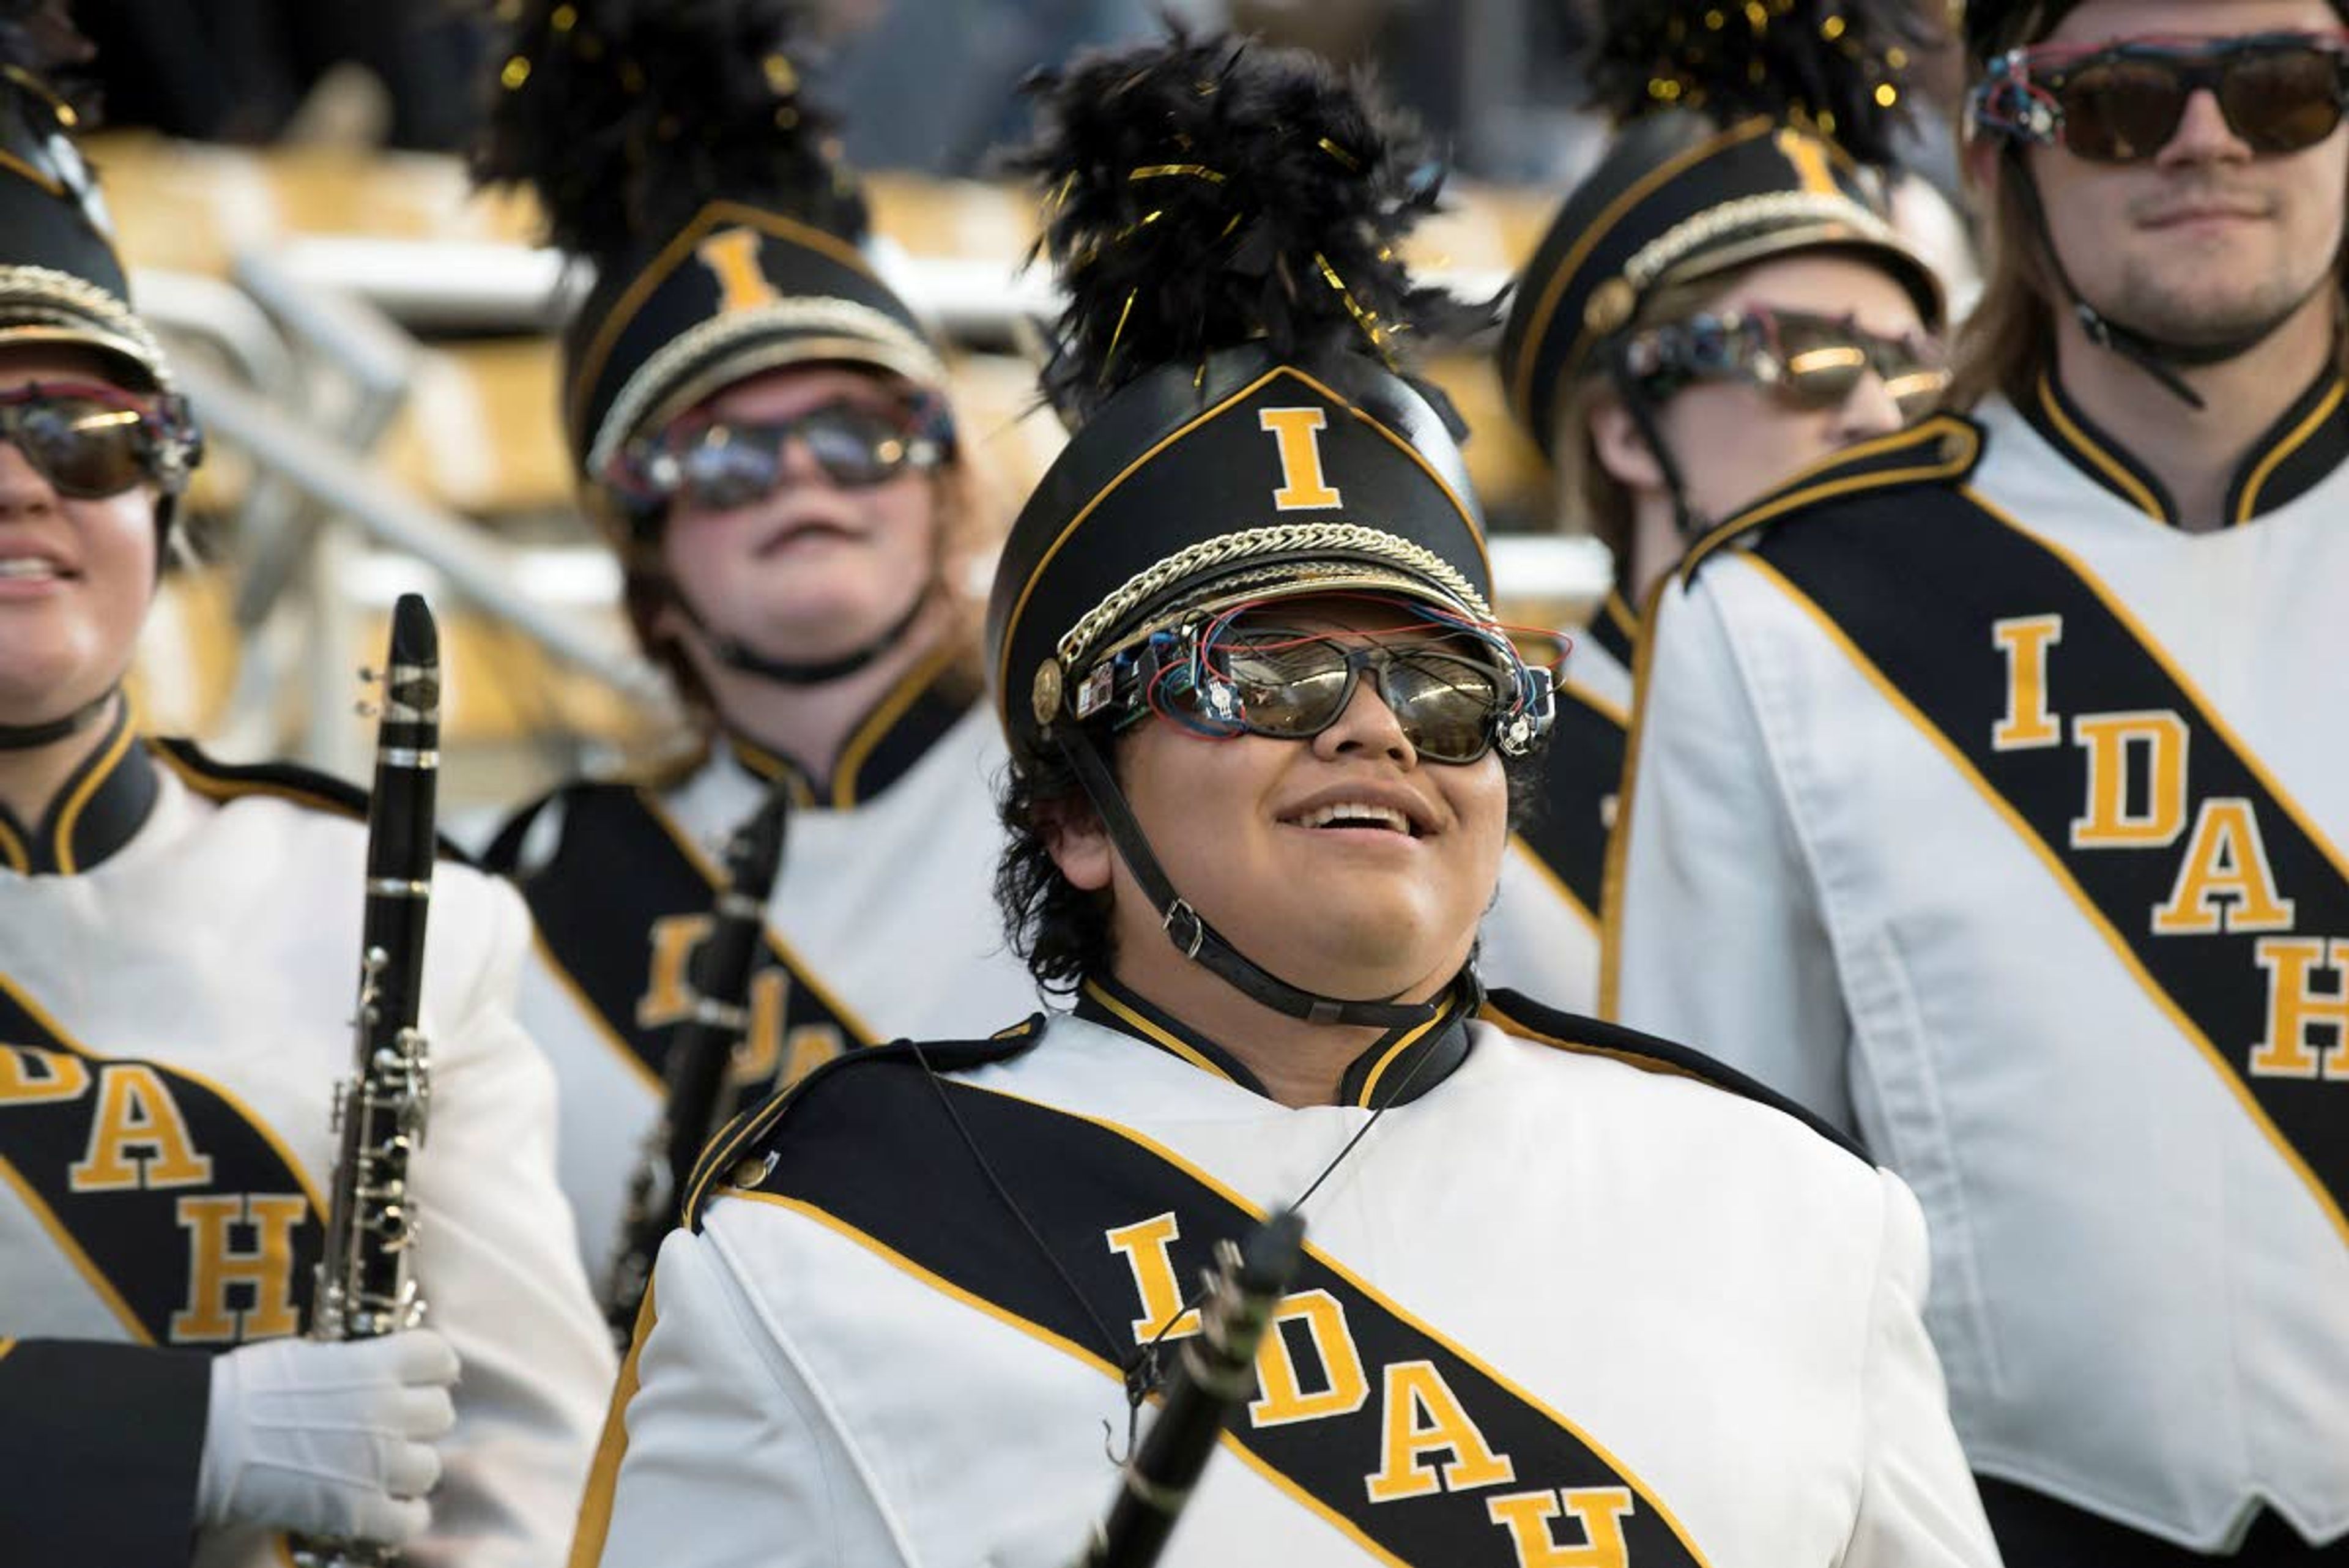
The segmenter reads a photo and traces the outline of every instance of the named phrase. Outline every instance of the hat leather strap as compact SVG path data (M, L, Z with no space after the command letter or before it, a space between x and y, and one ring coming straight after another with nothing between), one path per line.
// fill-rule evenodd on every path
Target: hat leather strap
M1655 459L1672 505L1675 527L1682 540L1692 543L1712 526L1699 516L1689 498L1683 472L1656 418L1656 407L1642 389L1630 362L1628 338L1615 346L1607 358L1609 373L1619 398L1639 435ZM1618 577L1627 582L1630 553L1628 548L1619 553Z
M1174 888L1092 736L1078 725L1061 724L1057 741L1100 817L1123 862L1160 916L1163 928L1176 949L1253 1000L1281 1013L1318 1024L1354 1025L1387 1029L1414 1026L1434 1018L1444 1006L1442 999L1414 1005L1385 1000L1345 1000L1319 995L1282 981L1240 953Z

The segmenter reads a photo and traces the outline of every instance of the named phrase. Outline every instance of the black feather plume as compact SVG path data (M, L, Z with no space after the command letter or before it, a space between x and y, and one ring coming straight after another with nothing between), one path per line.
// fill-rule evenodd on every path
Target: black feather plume
M1907 112L1906 73L1912 56L1936 37L1923 0L1599 0L1599 31L1589 71L1595 105L1621 122L1658 109L1695 109L1725 126L1757 114L1807 123L1832 139L1860 162L1885 165L1894 161L1893 134Z
M1045 231L1037 246L1058 268L1071 300L1060 320L1061 354L1046 374L1047 393L1064 412L1081 416L1133 378L1166 363L1192 364L1216 350L1259 338L1284 358L1354 348L1398 364L1415 336L1464 334L1489 323L1493 310L1413 283L1398 254L1402 236L1438 203L1442 174L1413 126L1381 109L1364 82L1347 83L1314 57L1173 28L1164 41L1112 53L1084 55L1065 68L1037 73L1026 88L1040 102L1038 140L1009 156L1010 169L1034 177L1046 194Z
M515 17L499 60L485 138L472 161L478 182L532 186L547 214L550 239L571 252L604 256L674 230L712 199L735 198L789 213L854 241L862 238L867 221L863 198L837 154L834 123L803 96L802 74L817 61L817 0L504 0L500 12Z

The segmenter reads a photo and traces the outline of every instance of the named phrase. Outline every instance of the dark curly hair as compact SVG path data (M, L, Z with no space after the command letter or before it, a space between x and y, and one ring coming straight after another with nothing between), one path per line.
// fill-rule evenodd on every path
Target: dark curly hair
M1007 941L1045 992L1071 995L1086 976L1108 973L1115 955L1109 892L1081 889L1067 880L1050 853L1051 825L1074 814L1091 815L1093 809L1071 765L1059 752L1030 750L1015 756L1006 768L999 798L999 815L1007 834L995 877L995 895L1005 921ZM1501 756L1507 787L1509 830L1516 833L1540 806L1547 739L1522 757ZM1123 747L1098 723L1090 731L1122 784Z

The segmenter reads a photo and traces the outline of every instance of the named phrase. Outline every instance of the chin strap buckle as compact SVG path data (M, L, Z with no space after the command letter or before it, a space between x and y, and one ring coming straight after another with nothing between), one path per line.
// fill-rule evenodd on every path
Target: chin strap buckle
M1187 960L1196 961L1203 945L1206 930L1204 922L1188 901L1178 897L1165 909L1161 926Z

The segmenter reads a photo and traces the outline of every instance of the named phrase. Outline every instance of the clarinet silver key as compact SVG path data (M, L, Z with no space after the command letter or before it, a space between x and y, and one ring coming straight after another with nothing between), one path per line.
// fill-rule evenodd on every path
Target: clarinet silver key
M410 1269L420 1228L409 1184L410 1158L422 1147L429 1108L429 1052L419 1024L423 951L434 861L440 684L437 629L422 597L407 593L395 605L381 701L367 833L363 925L355 1022L355 1075L337 1087L332 1114L339 1141L308 1330L312 1338L340 1341L385 1335L419 1324L427 1309ZM290 1544L300 1568L392 1568L400 1556L382 1542L300 1537Z

